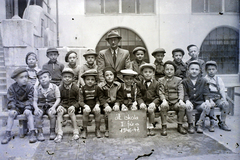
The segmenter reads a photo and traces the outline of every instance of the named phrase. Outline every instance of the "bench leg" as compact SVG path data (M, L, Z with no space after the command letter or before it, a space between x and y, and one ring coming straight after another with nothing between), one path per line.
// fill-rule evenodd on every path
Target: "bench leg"
M28 131L28 129L27 120L19 120L19 134L20 138L24 138Z
M227 95L230 99L229 100L229 111L231 116L235 115L234 114L234 100L235 88L234 87L231 87L227 88Z

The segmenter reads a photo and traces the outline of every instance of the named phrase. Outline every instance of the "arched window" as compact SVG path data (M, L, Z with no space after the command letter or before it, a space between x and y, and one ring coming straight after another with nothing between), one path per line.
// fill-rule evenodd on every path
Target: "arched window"
M235 30L228 27L218 27L209 33L201 45L199 58L201 58L205 60L205 62L211 60L213 60L217 62L218 66L218 73L221 74L234 74L238 73L239 61L239 35L238 31Z
M114 30L118 30L122 38L120 42L119 43L119 47L128 50L130 53L130 59L133 60L134 58L134 54L133 56L132 52L134 48L139 46L143 47L147 49L142 39L136 33L131 30L124 28L114 28ZM109 47L109 45L107 41L105 39L107 36L107 34L109 31L106 33L105 33L98 43L96 47L96 52L99 53L99 51L100 51ZM147 62L149 62L149 59L148 50L144 57L144 61Z

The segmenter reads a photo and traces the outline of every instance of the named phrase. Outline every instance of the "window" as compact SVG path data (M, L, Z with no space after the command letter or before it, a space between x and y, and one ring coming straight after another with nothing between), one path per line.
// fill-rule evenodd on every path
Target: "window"
M142 14L155 13L155 0L85 0L85 13L88 14L127 14L125 13L132 14Z
M133 56L132 52L134 48L139 46L143 47L147 49L142 39L134 32L128 29L122 28L115 28L115 30L118 30L122 38L120 42L119 43L119 47L128 50L130 53L130 59L133 60L134 58L134 54ZM105 39L107 36L108 31L100 40L97 45L96 48L96 52L99 53L99 51L100 51L109 47L109 45L107 41ZM149 56L147 51L144 57L144 61L146 62L149 62Z
M218 66L218 73L221 74L236 74L238 73L239 61L239 33L236 31L230 28L226 27L219 27L210 32L204 40L201 46L199 58L200 58L206 61L213 60L217 62Z
M239 0L192 0L192 13L217 13L221 12L226 13L239 13Z

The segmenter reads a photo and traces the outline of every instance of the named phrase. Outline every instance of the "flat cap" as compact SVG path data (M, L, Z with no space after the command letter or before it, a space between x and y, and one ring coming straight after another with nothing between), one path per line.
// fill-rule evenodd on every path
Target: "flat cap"
M89 49L85 52L86 53L82 55L85 57L89 55L91 55L98 56L98 55L95 51L94 49Z
M122 74L122 75L127 76L125 75L130 76L134 76L139 74L131 69L124 69L120 71Z
M46 56L49 52L57 52L59 54L58 50L55 48L48 48L46 52Z
M207 70L207 68L209 65L213 65L217 67L215 68L218 68L217 63L214 61L207 61L205 64L205 70Z
M70 73L74 75L75 75L73 70L70 68L64 68L62 72L62 76L64 73Z
M164 69L168 63L169 64L173 66L176 72L177 67L175 63L172 61L169 60L165 62L164 65Z
M151 68L155 71L156 70L156 66L154 64L146 63L144 64L142 64L139 68L139 69L141 73L143 69L146 68Z
M152 56L156 57L154 56L158 53L166 53L166 51L162 48L158 48L156 49L152 52Z
M177 49L172 50L172 54L173 56L175 52L181 52L183 57L185 53L183 50L184 49L179 48L175 48Z
M132 53L134 54L139 50L144 51L142 52L146 53L146 49L143 47L137 47L133 49Z
M12 74L11 77L13 80L15 78L20 74L24 72L27 72L26 68L20 67L16 69L15 69Z
M86 71L80 76L83 78L87 76L97 76L97 70L95 69L91 69Z
M188 46L187 47L188 52L190 48L194 46L197 47L195 44L192 44Z
M39 77L40 76L44 74L44 73L48 73L51 77L51 73L47 70L40 70L37 74L38 79Z
M67 52L67 53L65 57L65 62L68 62L68 59L69 55L73 53L76 54L77 57L77 53L74 51L71 51Z
M195 64L199 65L200 69L201 69L201 64L197 61L199 60L194 60L190 62L189 61L188 67L189 69L190 65Z
M107 38L105 40L109 41L108 40L108 39L113 38L117 38L121 39L122 38L117 30L112 30L107 34Z
M37 61L37 55L33 52L28 52L25 58L26 65L27 63L28 65L27 61L29 56L32 55L36 58Z

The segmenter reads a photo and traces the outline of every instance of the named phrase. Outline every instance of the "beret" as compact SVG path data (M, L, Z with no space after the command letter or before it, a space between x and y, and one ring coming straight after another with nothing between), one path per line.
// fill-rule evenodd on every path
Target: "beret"
M97 76L97 70L95 69L91 69L86 71L80 76L83 78L87 76Z
M215 68L218 68L217 63L214 61L207 61L205 64L205 70L207 70L207 68L209 65L213 65L217 67Z
M198 47L194 44L192 44L188 46L187 47L188 52L190 48L194 46Z
M110 67L105 67L103 70L103 72L104 76L106 71L111 71L114 75L116 78L116 70L112 67L108 66Z
M189 65L196 64L200 66L200 70L201 68L201 64L197 61L199 60L194 60L190 62L189 61L188 68L191 66Z
M59 54L58 50L55 48L48 48L46 52L46 56L49 52L57 52Z
M106 35L108 36L104 39L107 40L111 38L117 38L121 39L122 38L117 30L112 30Z
M49 73L50 77L51 75L51 73L47 70L40 70L37 74L38 79L39 77L39 76L43 75L45 73Z
M13 80L15 78L20 74L24 72L27 72L26 68L20 67L16 69L15 69L12 74L11 77Z
M70 73L74 75L75 75L73 70L70 68L64 68L62 72L62 76L64 73Z
M143 47L138 47L134 48L135 49L131 52L134 54L136 53L134 52L138 52L136 51L141 50L145 53L146 53L146 49Z
M25 58L26 65L27 63L28 65L27 60L30 55L34 55L37 61L37 55L33 52L28 52Z
M152 56L154 56L158 53L166 53L166 51L162 48L158 48L156 49L152 52Z
M94 49L88 49L85 54L82 55L85 57L89 55L93 55L97 56L97 54Z
M156 66L154 64L146 63L144 64L142 64L139 68L139 69L141 73L143 69L146 68L151 68L155 71L156 70Z
M177 48L172 51L172 55L174 55L175 52L181 52L184 57L185 52L184 54L184 52L181 48Z
M169 60L164 63L164 68L165 68L167 64L173 65L173 66L176 72L177 67L175 63L172 61Z
M133 76L137 75L139 74L131 69L126 69L119 71L123 74L122 75L126 76L124 75Z
M76 55L78 54L74 51L71 51L67 52L67 53L65 57L65 62L68 62L68 58L70 54L75 53Z

